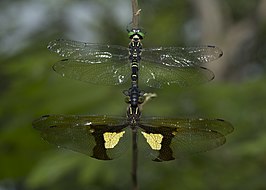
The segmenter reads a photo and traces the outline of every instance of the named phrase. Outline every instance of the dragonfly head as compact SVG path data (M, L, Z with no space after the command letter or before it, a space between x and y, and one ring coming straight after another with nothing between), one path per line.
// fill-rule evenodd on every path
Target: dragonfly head
M133 29L129 31L128 30L128 35L130 39L135 39L135 38L139 39L143 39L145 35L144 32L143 32L139 29Z

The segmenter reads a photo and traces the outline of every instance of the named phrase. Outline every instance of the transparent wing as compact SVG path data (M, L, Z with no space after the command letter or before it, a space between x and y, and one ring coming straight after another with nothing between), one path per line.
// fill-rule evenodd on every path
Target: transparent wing
M141 127L144 133L146 139L149 144L152 151L153 161L166 161L175 159L190 154L207 151L215 148L220 146L226 142L225 136L233 131L233 126L229 122L219 119L174 119L160 118L155 117L151 118L142 119L140 127ZM154 139L148 142L148 137ZM152 144L157 144L157 145L152 148Z
M143 62L143 61L140 63L139 80L144 83L150 87L159 88L167 86L174 85L181 87L183 87L190 86L207 82L215 78L213 72L203 67L197 67L199 66L191 67L171 67L163 65L148 63L150 62Z
M210 62L219 58L223 55L223 53L218 47L212 46L200 46L198 47L169 47L151 48L143 49L142 56L142 60L146 62L162 64L167 66L180 67L185 67L198 66L204 63Z
M64 59L54 64L53 67L54 71L55 71L64 77L91 83L95 84L112 85L116 85L125 83L130 77L130 71L131 73L130 65L127 60L126 62L121 64L113 63L105 62L107 63L95 64L89 64L84 62L80 62L70 59Z
M129 139L127 139L128 131L126 133L124 128L127 126L126 119L121 117L95 116L82 116L68 115L70 116L62 115L47 115L33 121L33 127L38 130L39 130L43 139L47 141L52 144L68 149L85 154L97 159L104 160L110 160L118 156L128 148L125 141Z
M110 45L87 43L68 40L59 39L49 43L48 48L49 49L54 52L65 58L66 58L54 64L53 68L56 72L65 77L92 83L96 84L111 85L116 85L121 84L127 81L130 76L130 64L128 64L128 49L122 46Z
M125 61L128 60L128 49L124 47L115 45L107 45L103 44L87 43L74 41L61 39L57 39L57 40L52 41L49 43L47 48L53 52L54 52L65 58L73 59L74 60L80 62L84 62L89 64L102 63L106 63L106 62L115 64L127 62Z

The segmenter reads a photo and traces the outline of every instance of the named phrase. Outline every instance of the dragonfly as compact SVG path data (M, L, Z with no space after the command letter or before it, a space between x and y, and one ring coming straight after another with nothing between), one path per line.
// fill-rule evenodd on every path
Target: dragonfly
M128 99L127 103L129 104L125 117L101 115L45 115L33 121L33 127L40 131L42 138L47 141L60 147L68 149L88 155L93 158L101 160L111 160L120 156L124 151L128 149L128 145L130 133L133 133L133 151L137 146L137 139L140 135L147 144L149 148L149 154L153 161L159 162L172 160L195 153L207 151L223 145L226 141L225 136L229 134L233 131L233 126L227 121L220 119L189 119L175 118L153 117L141 117L142 111L141 105L144 98L142 92L133 92L131 87L126 94L139 93L139 103L136 105L132 104L132 100Z
M112 160L122 155L125 151L129 149L129 142L132 141L132 178L133 186L137 188L138 143L140 139L146 143L145 150L153 161L160 162L174 160L189 155L201 152L205 152L223 145L227 141L225 136L233 132L233 126L228 122L222 119L204 119L200 118L196 119L153 117L142 117L142 106L145 102L145 95L143 91L136 91L137 88L132 87L123 93L127 96L125 100L128 105L126 117L101 115L45 115L33 121L32 126L41 133L42 138L50 143L63 148L82 153L99 160Z
M128 32L130 40L129 46L125 47L117 45L112 45L92 43L87 43L61 39L55 40L49 43L48 49L60 55L63 59L53 65L53 70L65 77L91 83L95 84L110 85L116 85L123 84L132 79L133 68L138 71L139 80L143 83L150 87L156 88L160 88L173 85L180 87L195 85L210 81L215 78L213 72L201 65L215 60L221 57L223 53L218 47L207 45L208 46L188 47L165 47L143 48L142 41L145 35L140 29L133 29Z
M129 149L129 142L132 141L132 170L131 175L134 189L137 189L138 142L141 138L144 143L145 151L152 160L157 162L170 161L189 155L201 152L205 152L223 145L227 141L225 136L233 132L233 126L228 122L222 119L204 119L200 118L196 119L153 117L141 117L142 111L141 105L145 103L145 99L142 91L136 92L131 87L128 91L123 93L127 96L126 101L129 105L126 113L126 117L101 115L45 115L33 121L32 126L41 133L42 138L50 143L63 148L82 153L99 160L112 160L122 155L125 151ZM134 102L136 97L138 97L137 104Z

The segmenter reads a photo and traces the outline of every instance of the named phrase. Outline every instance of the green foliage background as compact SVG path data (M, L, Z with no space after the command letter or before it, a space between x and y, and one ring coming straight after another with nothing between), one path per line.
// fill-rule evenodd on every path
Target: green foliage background
M53 1L30 0L14 1L3 0L0 4L0 55L0 189L8 190L19 189L49 190L72 189L129 189L131 185L130 173L131 167L130 151L117 160L105 162L92 159L84 155L57 148L44 142L36 131L32 129L31 122L36 118L45 114L90 114L125 115L126 106L122 92L128 85L111 87L88 84L63 78L52 71L51 65L61 58L46 50L48 42L59 37L75 40L115 44L127 46L128 40L125 29L131 18L131 1L116 0L112 1L92 0L71 1L67 0ZM139 0L139 4L142 9L141 24L147 32L146 37L143 42L145 47L158 46L179 46L201 44L214 44L223 49L225 55L218 61L206 66L217 75L215 80L205 85L183 89L173 87L164 89L151 89L141 86L144 90L157 93L158 97L147 104L143 112L144 116L193 117L222 118L231 122L235 129L234 133L228 136L226 145L212 151L184 159L165 163L154 163L141 154L139 166L140 189L218 189L266 189L266 116L266 79L265 70L266 40L265 19L266 5L265 1L223 0L193 0L143 1ZM35 15L40 10L44 11L37 23ZM24 30L31 27L27 23L36 24L33 30ZM30 16L24 17L24 9Z

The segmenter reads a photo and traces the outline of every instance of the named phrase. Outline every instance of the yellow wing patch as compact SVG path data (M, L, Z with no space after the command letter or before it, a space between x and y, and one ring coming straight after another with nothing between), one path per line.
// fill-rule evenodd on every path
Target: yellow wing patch
M104 145L106 149L110 149L115 147L118 143L121 137L124 135L125 131L123 131L118 133L114 132L107 132L103 134L104 139L105 143Z
M162 145L161 144L163 137L161 134L156 134L141 132L145 138L146 138L147 142L153 150L160 150Z

